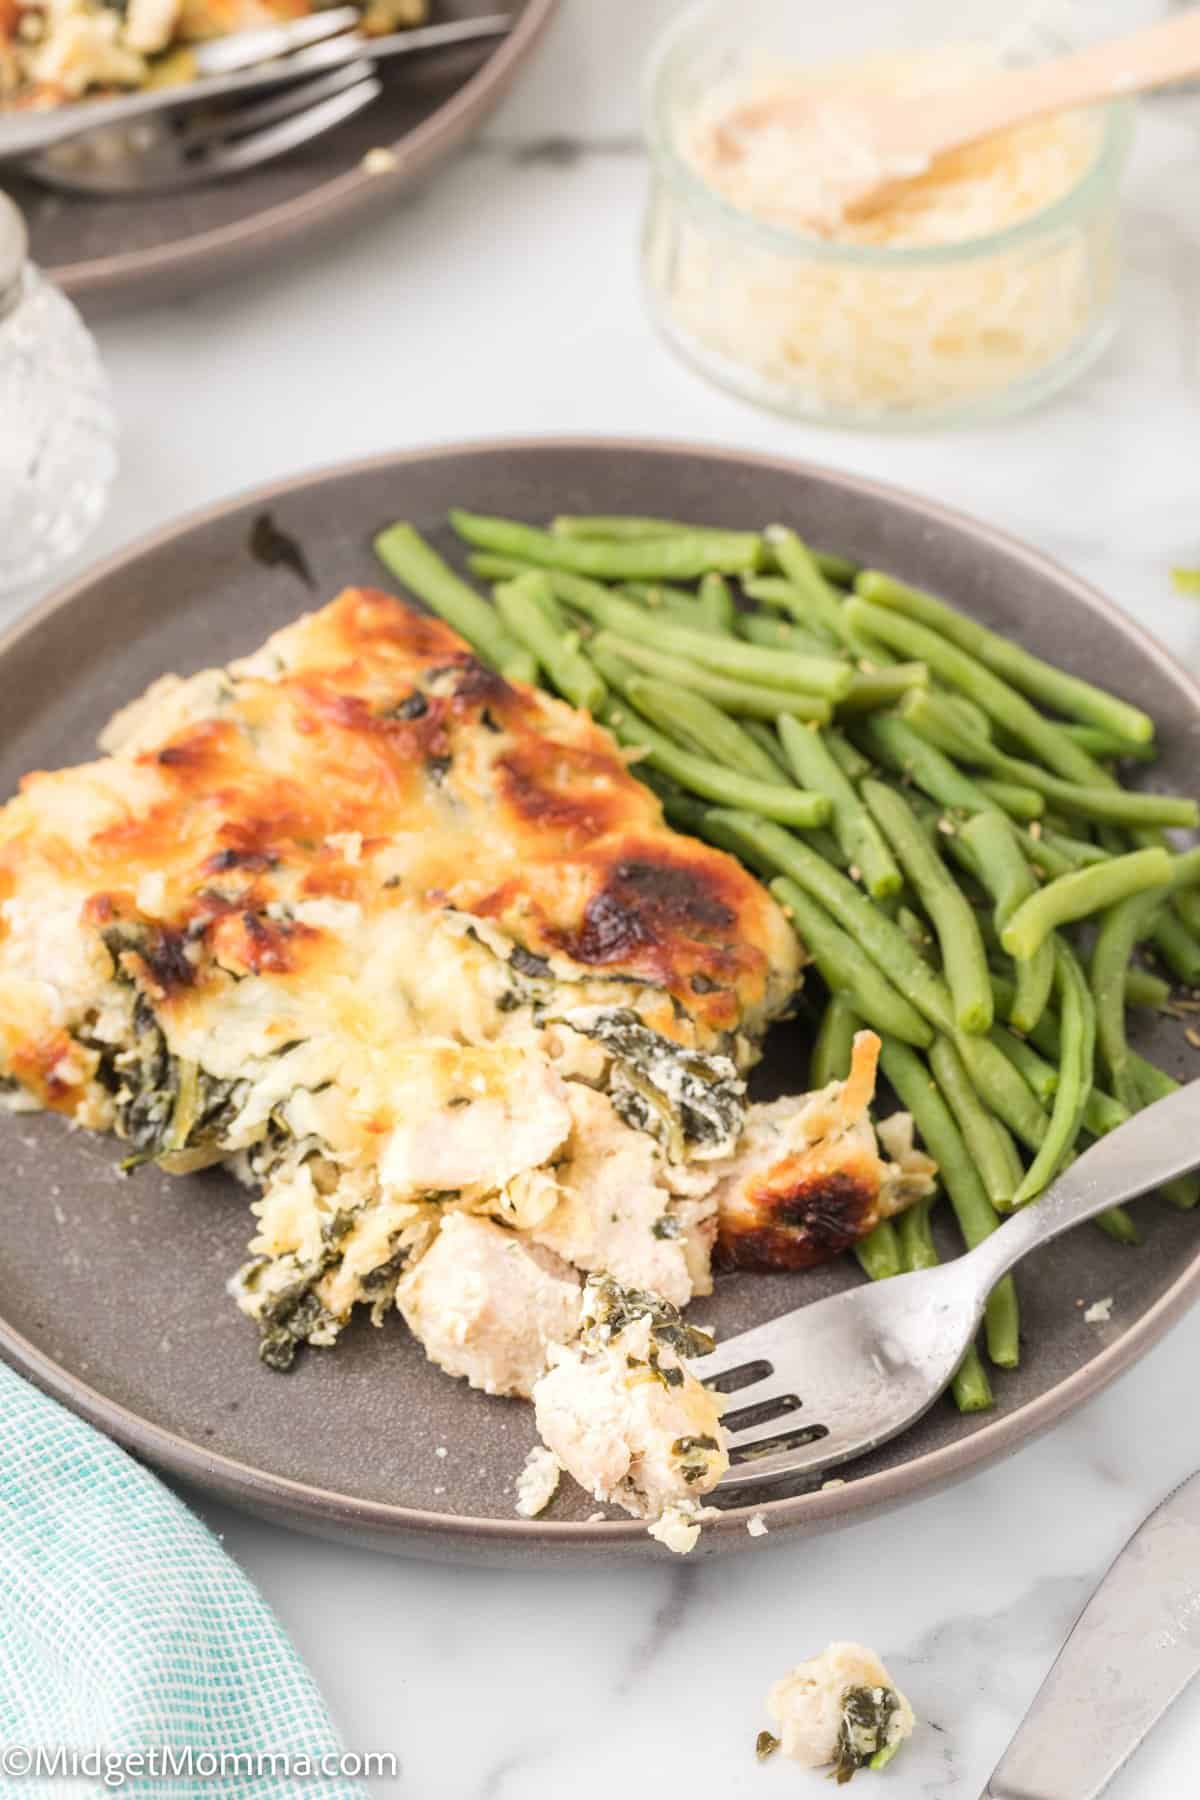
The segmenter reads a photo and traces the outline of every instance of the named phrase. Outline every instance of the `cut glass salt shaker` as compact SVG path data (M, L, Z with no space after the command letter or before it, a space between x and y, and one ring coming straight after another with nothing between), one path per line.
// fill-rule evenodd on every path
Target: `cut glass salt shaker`
M93 340L72 304L29 262L25 224L13 203L0 192L0 591L14 589L44 576L78 548L102 514L116 469L116 419L107 381Z

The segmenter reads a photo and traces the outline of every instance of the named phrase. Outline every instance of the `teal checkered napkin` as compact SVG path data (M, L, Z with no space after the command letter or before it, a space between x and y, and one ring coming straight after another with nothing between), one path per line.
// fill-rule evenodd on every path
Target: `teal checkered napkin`
M78 1785L11 1765L0 1778L3 1800L65 1800L66 1794L124 1792L166 1800L367 1800L362 1786L342 1776L301 1778L278 1771L248 1774L243 1763L216 1775L198 1753L280 1752L320 1769L320 1758L342 1749L315 1682L261 1597L202 1522L155 1477L123 1451L0 1364L0 1767L10 1748L99 1750L116 1755L165 1747L195 1753L197 1774L187 1778L131 1777L122 1791L95 1778Z

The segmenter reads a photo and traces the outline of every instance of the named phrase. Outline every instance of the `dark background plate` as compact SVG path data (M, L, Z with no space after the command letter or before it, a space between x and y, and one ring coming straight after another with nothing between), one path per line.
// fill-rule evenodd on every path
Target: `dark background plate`
M513 1517L512 1482L535 1438L530 1408L476 1394L430 1366L395 1314L380 1331L356 1320L335 1351L308 1351L289 1376L271 1374L256 1360L254 1332L223 1292L249 1234L246 1193L218 1172L174 1180L149 1169L118 1177L112 1144L37 1114L0 1119L0 1350L61 1398L144 1456L254 1510L313 1529L425 1554L515 1561L621 1550L661 1555L636 1521L587 1525L594 1503L567 1481L550 1517L529 1524ZM388 585L369 548L373 532L406 515L451 555L459 554L442 521L450 504L540 520L553 511L654 513L740 526L790 521L813 542L936 588L979 617L1082 675L1109 683L1158 719L1164 751L1154 782L1194 790L1200 720L1200 690L1148 637L1083 585L1012 540L910 495L826 470L747 456L630 442L540 441L478 445L386 457L306 477L232 501L133 548L54 597L0 647L0 692L6 729L0 760L0 793L9 793L24 770L87 758L108 715L160 673L223 662L348 583ZM1148 1348L1200 1286L1197 1221L1149 1200L1139 1208L1145 1245L1130 1252L1087 1227L1038 1256L1020 1273L1026 1346L1020 1371L996 1377L999 1412L966 1420L942 1403L912 1432L858 1465L845 1486L771 1503L771 1529L824 1530L951 1480L1052 1424ZM725 1336L859 1279L849 1260L803 1275L727 1275L694 1313ZM302 543L316 579L312 594L286 569L264 570L246 551L252 521L266 509ZM773 1032L759 1091L802 1090L806 1068L801 1025ZM1177 1021L1156 1021L1145 1043L1176 1074L1189 1053ZM746 1546L745 1515L731 1514L704 1531L701 1552ZM1086 1325L1077 1301L1117 1296L1111 1326Z
M379 63L385 93L363 113L290 155L247 174L179 194L107 199L51 191L14 173L5 184L25 215L30 231L32 256L91 317L126 306L170 299L264 263L272 266L356 221L366 221L395 206L398 193L471 136L504 94L556 8L553 0L435 0L431 14L440 21L507 9L517 16L514 28L502 42ZM397 157L394 171L367 175L359 166L368 149L389 145Z

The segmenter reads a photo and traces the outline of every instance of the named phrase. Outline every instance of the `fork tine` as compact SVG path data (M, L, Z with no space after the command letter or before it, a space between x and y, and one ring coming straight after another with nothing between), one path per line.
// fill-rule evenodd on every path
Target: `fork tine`
M830 1436L830 1429L826 1423L809 1415L799 1400L794 1408L761 1423L731 1433L729 1445L731 1459L738 1463L751 1460L750 1453L768 1454L758 1448L780 1439L778 1448L781 1453Z
M369 62L361 60L256 100L238 105L220 107L184 116L175 126L176 140L183 155L207 146L242 138L350 89L375 72Z
M203 165L209 172L216 173L255 166L297 147L356 114L377 99L383 91L382 84L372 73L354 85L315 105L303 106L272 126L241 138L236 143L214 149Z

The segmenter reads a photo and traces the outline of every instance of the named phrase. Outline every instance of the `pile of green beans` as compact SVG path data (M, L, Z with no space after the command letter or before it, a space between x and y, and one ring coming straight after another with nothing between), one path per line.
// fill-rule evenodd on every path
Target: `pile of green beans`
M591 713L639 756L632 769L658 796L671 823L735 855L767 882L796 931L824 997L809 1070L813 1088L847 1075L854 1031L867 1024L882 1037L881 1071L937 1164L950 1215L937 1231L941 1246L978 1244L1010 1210L1034 1200L1080 1149L1177 1085L1129 1044L1130 1008L1172 1009L1171 985L1135 958L1149 956L1180 982L1200 985L1200 849L1177 850L1165 830L1200 825L1194 799L1123 786L1121 765L1154 762L1154 722L1137 707L1034 656L935 597L806 542L785 525L754 531L643 517L559 515L544 527L457 510L449 516L475 578L494 584L490 604L403 521L380 532L375 549L399 584L459 632L482 659L509 679L534 681ZM952 1392L964 1412L994 1404L988 1366L1014 1368L1021 1352L1017 1291L1009 1278L991 1295L980 1340L960 1367ZM928 1199L876 1227L855 1252L872 1280L933 1265L941 1254ZM1120 1207L1096 1221L1118 1244L1137 1243L1135 1221ZM1200 1177L1172 1183L1163 1198L1181 1210L1200 1203Z

